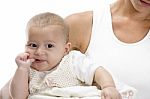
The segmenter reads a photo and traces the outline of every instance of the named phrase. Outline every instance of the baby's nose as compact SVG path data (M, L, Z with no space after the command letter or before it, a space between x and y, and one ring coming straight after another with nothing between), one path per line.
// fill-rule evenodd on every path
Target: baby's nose
M44 55L45 53L44 49L40 48L39 48L35 51L35 55Z

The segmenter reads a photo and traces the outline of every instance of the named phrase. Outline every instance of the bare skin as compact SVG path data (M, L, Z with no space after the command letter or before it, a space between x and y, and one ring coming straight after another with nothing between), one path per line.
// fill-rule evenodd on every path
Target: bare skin
M118 1L111 5L112 21L113 26L113 30L117 38L121 41L128 43L133 43L139 41L144 38L147 34L150 28L150 8L143 12L138 9L137 10L132 7L130 0L118 0ZM87 11L89 12L78 13L67 17L66 20L68 22L70 29L70 35L69 39L72 44L72 49L77 49L84 53L86 50L88 46L90 41L90 37L92 32L92 20L93 14L92 16L92 11ZM138 10L140 11L137 11Z
M145 8L147 9L141 8L137 8L135 9L131 3L131 1L139 1L137 0L118 0L113 4L111 5L112 21L113 26L113 30L117 38L121 41L128 43L133 43L139 41L144 38L147 34L150 28L150 8ZM92 11L88 11L86 12L78 13L71 15L66 18L66 20L70 28L69 40L72 44L71 49L75 49L80 50L84 54L89 44L92 31L92 18L93 16ZM9 95L8 90L6 90L4 94ZM9 88L7 84L3 89L7 89ZM150 0L147 0L147 2L150 2ZM1 98L4 99L8 99L6 98ZM146 3L146 0L145 1Z
M10 81L8 81L6 85L0 90L0 99L11 99L9 92L9 87Z
M85 12L74 14L66 18L67 23L69 24L70 32L69 37L69 41L70 41L72 45L71 49L74 49L79 50L83 53L85 52L87 48L90 41L90 38L92 30L92 11L87 11L89 12Z

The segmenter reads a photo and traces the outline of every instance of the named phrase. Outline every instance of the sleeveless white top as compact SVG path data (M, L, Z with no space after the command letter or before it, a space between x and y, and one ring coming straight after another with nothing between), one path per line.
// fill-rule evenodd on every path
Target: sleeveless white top
M112 73L114 77L127 84L137 89L138 93L137 99L150 99L150 51L150 30L148 33L145 37L145 38L140 41L135 43L129 44L119 41L115 35L114 35L112 27L112 21L111 17L110 6L109 5L104 7L105 6L97 7L99 8L93 10L93 26L90 44L85 54L88 55L94 59L99 65L103 66L107 69Z

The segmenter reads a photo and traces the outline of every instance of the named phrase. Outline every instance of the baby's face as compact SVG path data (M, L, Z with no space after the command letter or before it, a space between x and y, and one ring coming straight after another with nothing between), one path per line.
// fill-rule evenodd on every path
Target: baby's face
M28 35L27 34L27 39L26 52L30 54L29 58L31 58L35 59L35 62L32 63L31 67L37 70L42 71L46 71L52 69L58 65L62 58L69 50L70 44L68 43L66 44L64 39L63 32L63 28L61 26L57 25L48 25L50 26L42 27L33 27L29 28Z

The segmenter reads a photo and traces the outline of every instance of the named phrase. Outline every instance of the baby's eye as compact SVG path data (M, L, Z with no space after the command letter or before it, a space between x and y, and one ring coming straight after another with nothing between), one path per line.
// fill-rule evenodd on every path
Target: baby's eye
M47 48L51 48L55 46L51 44L47 44Z
M28 44L29 47L33 47L33 48L37 47L37 44L32 43Z

